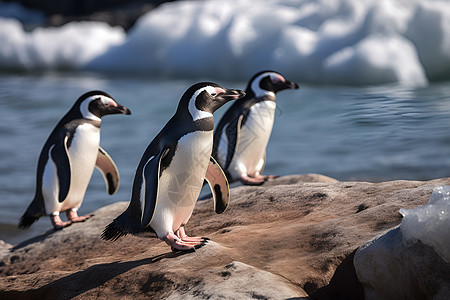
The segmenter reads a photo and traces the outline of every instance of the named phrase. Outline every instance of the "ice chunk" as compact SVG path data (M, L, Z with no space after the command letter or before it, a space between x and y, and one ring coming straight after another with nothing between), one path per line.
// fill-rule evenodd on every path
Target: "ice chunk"
M450 5L448 1L423 1L417 8L412 18L405 36L411 39L417 48L420 59L428 76L432 80L442 80L450 78L450 47Z
M21 23L13 19L0 19L0 68L5 69L74 69L79 68L87 62L103 53L111 46L121 43L125 37L124 29L117 27L113 28L104 23L98 22L75 22L69 23L59 28L37 28L29 33L23 30Z
M400 226L405 242L419 240L428 245L434 248L437 253L448 263L450 263L450 186L441 186L435 188L428 203L426 205L412 209L400 209L400 213L404 216Z
M376 0L358 1L354 0L322 1L278 0L259 2L244 0L231 0L225 1L211 0L206 2L188 1L167 3L143 16L130 34L126 42L90 62L87 67L95 70L134 71L171 76L197 76L245 80L257 70L268 68L276 69L297 81L320 83L356 84L361 85L395 82L408 85L419 86L425 85L428 81L421 56L426 49L418 49L406 34L411 31L411 23L425 0ZM428 28L427 22L420 22L420 26ZM441 19L447 14L439 12ZM443 52L436 57L446 57ZM438 30L446 31L444 25ZM450 4L443 4L450 10Z
M211 0L207 1L179 1L165 3L141 17L127 35L118 29L99 23L72 23L59 28L40 28L28 33L17 23L0 18L0 69L52 69L59 68L82 69L115 72L134 72L175 77L198 77L216 79L245 80L261 69L275 69L293 80L311 83L365 85L392 82L416 86L426 85L429 80L450 79L450 6L450 2L439 0L343 0L327 1L305 0L274 0L262 1L240 0Z
M327 58L324 62L324 80L328 82L339 83L353 82L355 84L380 84L392 82L397 82L408 85L424 85L427 81L425 74L414 47L409 41L399 36L386 36L374 35L366 38L353 46L345 48Z

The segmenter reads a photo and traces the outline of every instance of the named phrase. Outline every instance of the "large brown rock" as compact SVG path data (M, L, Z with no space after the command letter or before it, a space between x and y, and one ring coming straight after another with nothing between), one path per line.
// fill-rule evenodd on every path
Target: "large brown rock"
M296 175L279 178L262 187L240 186L232 189L230 207L221 215L214 214L212 200L199 201L186 228L188 235L209 236L213 241L194 253L184 254L172 253L167 245L159 240L126 236L113 243L100 240L100 234L104 227L127 207L127 202L120 202L98 209L93 218L84 223L75 224L61 231L50 231L16 246L0 260L0 299L50 298L57 299L123 298L127 299L147 297L178 299L219 299L281 299L311 296L315 298L358 299L364 297L364 291L356 276L353 261L355 250L364 243L398 225L401 221L400 208L412 208L427 203L435 186L450 184L450 178L427 181L397 181L377 183L357 182L340 182L321 175Z

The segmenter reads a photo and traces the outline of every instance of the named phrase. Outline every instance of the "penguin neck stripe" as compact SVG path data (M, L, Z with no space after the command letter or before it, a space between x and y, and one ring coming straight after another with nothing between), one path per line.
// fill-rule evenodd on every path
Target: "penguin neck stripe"
M216 93L216 88L215 88L211 86L207 86L205 87L200 89L195 92L192 96L189 101L188 108L189 112L191 115L193 119L193 121L197 121L197 120L206 118L213 117L212 113L208 112L198 109L196 105L197 97L204 91L208 92L210 94Z
M80 112L83 118L84 118L96 121L101 121L101 119L93 114L94 113L90 112L89 107L90 102L93 101L93 97L89 97L87 98L81 102L80 107L79 105Z
M260 87L261 80L265 77L270 76L270 78L273 82L276 81L284 81L284 78L275 73L270 72L266 72L261 74L254 79L251 84L251 88L254 93L256 97L270 96L275 97L275 93L271 91L265 90Z
M101 121L101 118L93 114L89 109L89 105L92 101L99 100L105 105L109 106L113 106L117 107L117 103L112 99L108 97L101 95L94 95L87 98L81 102L80 107L80 112L84 118L96 121Z

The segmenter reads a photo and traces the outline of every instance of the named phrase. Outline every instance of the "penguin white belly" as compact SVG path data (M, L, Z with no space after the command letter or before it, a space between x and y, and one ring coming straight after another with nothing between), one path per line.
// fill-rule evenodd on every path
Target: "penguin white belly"
M254 105L250 108L250 112L243 127L241 129L239 135L239 140L236 146L234 155L229 167L228 171L234 180L239 180L242 174L251 175L261 172L264 164L264 158L265 152L271 133L274 121L274 117L276 108L276 103L273 101L263 101Z
M95 167L100 139L100 128L94 126L88 123L78 126L68 149L71 166L71 180L69 192L65 200L60 204L58 200L59 185L54 197L45 198L46 208L47 215L48 214L65 211L69 209L78 209L81 205L88 185ZM50 159L48 164L49 170L53 167L54 176L57 180L55 165ZM50 161L53 165L49 165ZM47 165L45 171L47 173ZM49 175L53 172L48 172ZM55 184L58 185L57 181Z
M178 142L175 153L169 166L163 171L159 180L159 188L158 197L154 214L150 226L155 231L159 238L165 236L170 232L175 232L183 225L187 223L194 209L196 202L201 190L208 166L212 149L213 135L212 131L196 131L183 136Z

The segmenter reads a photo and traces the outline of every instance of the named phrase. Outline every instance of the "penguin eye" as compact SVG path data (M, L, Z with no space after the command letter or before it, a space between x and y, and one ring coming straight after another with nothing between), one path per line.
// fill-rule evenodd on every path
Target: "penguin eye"
M215 93L211 93L211 96L215 97L217 94Z

